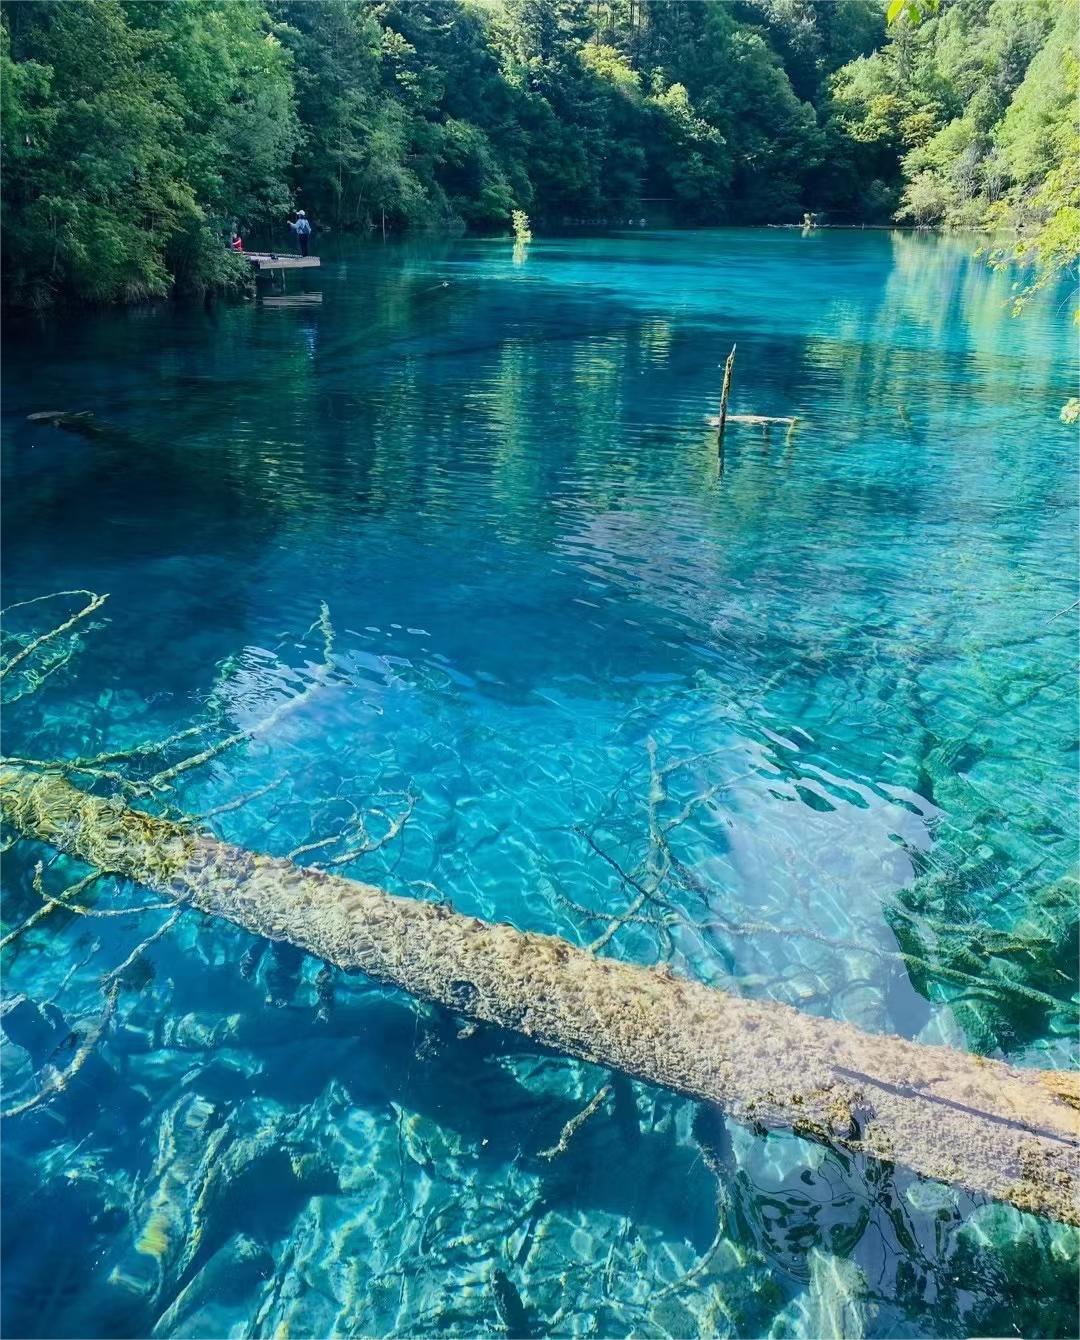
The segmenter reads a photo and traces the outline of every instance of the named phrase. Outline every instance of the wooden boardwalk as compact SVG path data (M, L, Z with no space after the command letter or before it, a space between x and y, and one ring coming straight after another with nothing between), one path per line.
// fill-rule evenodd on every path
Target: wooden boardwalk
M287 253L269 253L244 251L243 255L257 272L279 270L310 268L318 268L321 263L319 256L303 256Z

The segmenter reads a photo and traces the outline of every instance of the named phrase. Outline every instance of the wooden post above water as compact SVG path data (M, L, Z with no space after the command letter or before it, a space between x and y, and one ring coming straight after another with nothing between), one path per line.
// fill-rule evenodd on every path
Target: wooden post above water
M729 397L731 380L737 345L733 344L732 348L725 362L719 413L717 423L717 437L718 449L722 449L723 438L727 417L727 409Z

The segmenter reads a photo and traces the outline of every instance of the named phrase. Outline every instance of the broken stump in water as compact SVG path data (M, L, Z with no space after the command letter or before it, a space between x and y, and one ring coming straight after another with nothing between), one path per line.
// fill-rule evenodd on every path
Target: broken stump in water
M724 372L718 416L708 416L708 423L717 429L717 451L722 457L724 432L728 423L762 427L767 437L770 428L774 425L781 425L787 428L789 439L798 420L796 416L771 416L751 414L729 415L727 411L734 363L737 345L733 345L724 365Z

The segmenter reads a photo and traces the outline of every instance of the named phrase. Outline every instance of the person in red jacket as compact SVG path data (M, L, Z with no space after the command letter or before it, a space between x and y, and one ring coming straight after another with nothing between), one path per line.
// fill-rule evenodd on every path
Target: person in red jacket
M231 250L239 252L243 251L243 244L240 235L234 231L231 238L230 247Z

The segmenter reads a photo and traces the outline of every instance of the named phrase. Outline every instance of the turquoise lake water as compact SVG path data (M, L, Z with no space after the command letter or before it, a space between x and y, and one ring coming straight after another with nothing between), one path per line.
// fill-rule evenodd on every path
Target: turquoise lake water
M5 752L45 759L117 753L199 726L180 741L108 765L143 780L239 731L251 736L177 777L165 801L250 849L327 862L371 846L335 868L386 888L588 944L635 898L628 880L657 872L649 832L663 827L674 864L603 951L862 1026L1051 1068L1076 1064L1077 501L1076 434L1057 418L1078 377L1074 330L1057 296L1011 319L1008 276L989 274L969 240L884 232L725 231L574 238L323 245L322 270L290 276L284 299L8 322L3 395L5 606L74 588L109 595L102 608L31 655L5 681ZM1076 1335L1076 1232L799 1138L721 1126L706 1161L695 1103L625 1082L554 1161L538 1157L608 1076L455 1018L188 911L134 960L90 1058L49 1102L32 1103L104 1011L102 977L168 921L145 890L102 880L77 898L110 918L53 911L4 949L4 1108L32 1105L3 1122L3 1334L13 1337L469 1336L880 1337ZM5 932L42 907L41 893L67 889L86 869L24 839L5 854ZM737 341L732 412L799 416L794 433L730 426L720 461L712 429L724 356ZM10 610L9 655L86 604L77 594ZM94 432L68 433L25 418L42 410L92 411Z

